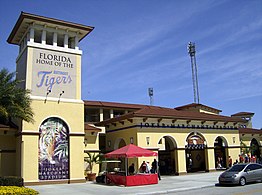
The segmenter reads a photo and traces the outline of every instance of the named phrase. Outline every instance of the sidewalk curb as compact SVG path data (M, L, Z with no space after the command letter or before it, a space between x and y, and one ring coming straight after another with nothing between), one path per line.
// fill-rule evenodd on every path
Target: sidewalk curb
M204 185L196 187L191 187L183 188L173 189L161 191L154 192L142 193L136 193L136 195L151 195L166 194L176 192L180 192L184 191L193 190L199 189L206 188L214 186L214 184L210 184L208 185Z

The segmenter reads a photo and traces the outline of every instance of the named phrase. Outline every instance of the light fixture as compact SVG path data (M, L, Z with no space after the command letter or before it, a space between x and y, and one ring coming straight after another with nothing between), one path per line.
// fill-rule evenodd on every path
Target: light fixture
M134 141L133 137L130 137L130 143L133 144L134 142Z
M150 141L150 137L146 137L147 146L148 144L149 146Z
M46 97L44 102L45 104L47 100L47 96L51 93L51 90L48 90L46 94Z
M111 147L111 141L109 139L108 143L108 147Z
M60 103L60 99L61 97L64 93L64 91L63 91L59 94L58 105Z
M87 142L88 142L87 138L84 138L84 140L85 148L87 146Z
M233 143L235 143L236 139L235 141L236 137L232 137Z

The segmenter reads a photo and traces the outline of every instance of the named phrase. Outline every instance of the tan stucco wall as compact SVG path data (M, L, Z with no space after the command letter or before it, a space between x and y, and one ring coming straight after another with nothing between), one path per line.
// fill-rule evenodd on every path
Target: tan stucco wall
M16 147L16 143L15 136L13 135L0 135L0 176L15 176L16 174L16 168L15 170L16 164L16 152L15 154Z
M84 148L83 144L79 144L79 143L83 143L83 139L82 137L74 136L72 137L70 137L70 158L69 156L70 162L70 179L74 180L75 179L83 179L84 174L83 176L84 159L84 155L83 150L84 152Z
M22 136L22 143L21 152L22 156L21 163L21 172L22 172L21 176L23 177L25 182L34 182L38 181L38 138L40 138L36 135L26 135Z

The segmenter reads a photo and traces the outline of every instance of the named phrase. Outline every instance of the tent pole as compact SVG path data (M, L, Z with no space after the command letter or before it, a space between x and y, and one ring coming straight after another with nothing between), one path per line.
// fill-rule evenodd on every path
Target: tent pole
M128 161L127 163L128 159L127 156L125 162L126 162L125 165L126 163L125 169L126 167L125 173L126 171L126 177L127 175L127 167Z

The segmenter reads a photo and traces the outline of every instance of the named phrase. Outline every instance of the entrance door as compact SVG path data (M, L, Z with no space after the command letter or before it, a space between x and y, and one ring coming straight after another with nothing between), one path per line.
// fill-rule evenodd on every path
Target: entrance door
M227 152L226 147L227 144L222 137L217 137L214 143L214 147L215 163L215 167L218 169L222 169L227 167L226 160L226 156Z
M206 170L205 157L205 143L204 139L200 134L196 133L192 133L188 136L187 141L187 145L185 146L186 150L186 162L187 172L193 172L204 171Z

